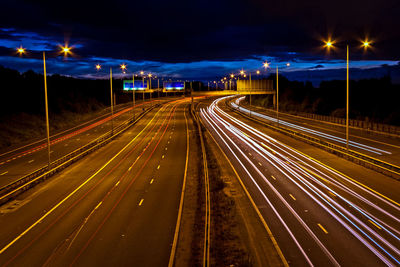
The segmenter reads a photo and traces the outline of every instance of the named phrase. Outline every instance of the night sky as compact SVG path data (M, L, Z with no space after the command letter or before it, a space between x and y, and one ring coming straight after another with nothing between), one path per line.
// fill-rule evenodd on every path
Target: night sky
M296 1L289 0L271 1L265 0L179 1L175 0L163 1L63 1L26 1L2 0L0 16L0 65L23 71L31 69L42 73L41 50L48 53L48 72L79 77L106 77L111 66L116 74L122 74L118 67L122 62L128 65L128 74L143 70L157 75L189 79L212 80L230 73L238 73L241 68L247 71L261 70L266 74L262 66L266 60L273 68L278 64L289 78L302 80L323 77L340 78L345 64L345 45L349 44L351 51L351 67L355 69L352 78L359 78L383 75L388 65L395 69L399 69L400 49L400 0ZM66 43L73 48L73 55L65 58L57 53L59 46ZM330 35L338 48L328 54L322 47L324 42ZM372 40L372 49L365 51L360 47L361 40ZM15 52L18 46L24 46L29 52L20 58ZM96 72L95 64L102 64L102 71ZM291 63L291 67L284 67L287 62Z

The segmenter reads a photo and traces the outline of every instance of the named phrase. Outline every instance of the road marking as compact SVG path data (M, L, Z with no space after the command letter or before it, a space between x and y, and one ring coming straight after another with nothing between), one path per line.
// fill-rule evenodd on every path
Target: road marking
M162 159L164 159L165 155L162 155Z
M5 172L1 174L0 175L0 176L4 175L8 173L8 171Z
M140 203L139 201L139 206L141 206L144 200L145 199L141 199Z
M155 179L151 179L150 184L152 184L154 180Z
M116 188L119 184L121 182L119 181L118 181L115 185Z
M68 144L63 145L66 146L68 146Z
M160 109L142 130L127 144L117 153L108 161L93 174L88 178L68 195L54 206L41 217L31 225L25 229L25 230L6 245L0 250L0 255L3 253L11 246L15 243L37 225L39 224L48 216L55 210L71 197L91 180L107 166L116 158L140 136L148 127L157 115L162 110ZM14 192L12 191L8 193L8 195ZM1 197L3 198L7 196L7 193L6 195Z
M383 198L384 198L399 207L400 207L400 203L399 203L384 195L378 192L358 181L345 174L334 168L329 166L314 158L309 155L302 152L294 148L289 146L292 149L302 155L312 160L337 173L347 178L368 190L378 195Z
M249 152L248 154L251 156L253 155Z
M167 150L167 147L164 149Z
M328 234L328 232L322 225L318 223L318 226L323 230L325 234Z
M261 166L263 165L259 162L257 163Z
M129 167L128 171L129 171L133 168L131 167L133 166Z
M160 165L158 165L157 170L160 168Z
M327 191L334 197L336 197L336 195L330 191Z
M99 203L95 208L94 210L98 209L99 207L102 203L102 201L100 202Z
M381 226L380 228L377 224L370 220L368 220L368 221L380 230L381 230Z
M171 141L168 141L168 145L170 142Z
M27 162L30 163L31 163L35 160L31 160L29 161Z
M292 198L292 199L296 201L296 198L291 194L288 195Z
M275 181L276 179L272 174L271 176Z

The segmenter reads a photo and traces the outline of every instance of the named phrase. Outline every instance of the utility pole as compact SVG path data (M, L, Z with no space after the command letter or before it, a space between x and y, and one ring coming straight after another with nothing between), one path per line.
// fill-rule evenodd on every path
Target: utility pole
M47 87L47 78L46 69L45 56L45 52L43 52L43 57L44 73L44 77L45 95L45 106L46 124L47 143L48 157L48 170L50 170L51 161L50 154L50 144L49 129L49 125L48 110L48 106Z
M135 78L133 73L132 77L133 75L133 85L132 89L133 101L132 112L133 110L133 120L135 120L135 110L134 112L135 104L135 91L134 86Z
M111 126L112 130L111 133L113 136L113 128L114 130L113 123L113 97L112 80L112 69L110 66L110 89L111 111Z
M277 80L276 84L277 88L276 97L277 101L276 106L277 104L276 109L277 124L279 128L279 81L278 66L276 68L276 80Z

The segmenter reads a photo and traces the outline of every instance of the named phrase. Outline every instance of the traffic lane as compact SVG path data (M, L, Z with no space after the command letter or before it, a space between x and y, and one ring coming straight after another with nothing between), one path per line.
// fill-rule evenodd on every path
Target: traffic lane
M322 220L327 217L331 217L329 215L336 217L336 215L341 215L339 211L339 214L335 214L336 209L332 209L329 205L331 204L329 203L328 202L328 205L323 203L326 198L327 197L321 197L321 195L317 193L312 193L315 192L311 187L310 189L311 195L308 191L307 187L301 184L302 180L303 179L297 179L300 181L296 181L295 177L289 177L292 176L286 173L284 177L287 180L285 181L292 180L294 184L296 182L296 186L288 190L288 192L284 193L283 192L283 196L289 199L289 201L294 202L299 204L306 201L302 200L304 201L299 201L299 199L296 195L303 193L304 197L308 196L314 199L314 197L316 202L320 202L318 207L318 205L317 204L317 209L320 205L321 209L319 211L320 214L322 208L323 208L329 213L321 217L317 220L315 221L320 221L312 224L314 227L318 225L325 234L328 234L328 231L325 230L326 226L327 224L329 228L336 229L337 229L337 227L342 225L336 225L336 228L335 227L331 227L332 223L328 224L329 222L323 222ZM363 254L361 250L358 254L359 255L363 255L361 258L358 258L358 262L360 262L360 263L365 260L367 256L371 254L370 251L368 254L368 251L364 251L364 255ZM341 259L340 255L344 255L339 253L335 258L340 262L345 262L349 260L345 258ZM337 221L342 221L341 224L344 223L343 225L346 227L350 226L349 225L346 220L343 220L339 218ZM346 240L344 244L348 245L351 244L350 240L347 240L344 237L340 238L341 241ZM333 236L338 237L340 236L340 234L343 230L346 231L346 229L340 229L342 230L337 233L333 233ZM361 245L354 242L358 240L353 240L353 245L351 246L354 247ZM306 207L312 207L312 203L308 203L303 206ZM334 251L335 247L333 244L329 250L330 251ZM262 159L256 159L254 160L259 160L258 162L261 166L260 162L263 162ZM279 180L277 175L276 174L274 180ZM332 199L328 199L329 202L334 202L336 202ZM312 213L307 210L308 214L308 216L312 215ZM256 164L253 165L257 167L260 168L262 167L256 166L258 164ZM297 189L301 188L302 187L304 192L303 191ZM352 259L353 263L356 257ZM334 232L332 229L330 232ZM329 243L327 245L329 248ZM304 193L307 193L306 196ZM342 217L346 218L346 216ZM353 210L350 211L353 212ZM373 225L370 226L373 227ZM255 152L254 153L256 156ZM304 188L306 189L305 191ZM297 190L298 192L295 191ZM300 200L302 199L301 197Z
M253 196L258 195L256 202L264 215L266 220L275 234L282 249L289 262L298 265L308 264L303 258L308 257L313 264L320 265L332 264L325 254L332 252L336 254L334 244L324 251L310 238L309 232L315 233L314 239L318 240L324 240L324 245L326 242L325 232L322 233L319 225L330 225L323 219L330 216L319 209L314 202L309 200L309 198L301 198L296 187L290 188L288 192L282 193L287 202L296 202L292 194L299 195L299 203L295 203L294 211L289 212L288 206L284 206L281 200L276 199L270 188L266 188L265 183L265 178L257 181L259 174L253 172L255 166L260 168L257 163L262 162L261 160L253 163L253 168L248 166L248 161L239 160L246 166L250 173L240 173L244 177L252 177L261 188L263 193L267 196L267 201L271 202L273 207L278 210L277 216L281 217L283 221L275 220L270 216L274 213L271 207L265 204L266 200L261 194L261 192L256 188L255 184L248 179L244 179L247 187L251 191ZM336 236L344 236L340 239L348 245L358 245L352 237L347 235L343 235L341 229ZM296 242L301 243L300 247L296 247L288 234L289 232L282 228L282 223L294 233ZM282 174L276 173L272 180L281 179ZM309 227L297 224L296 219L300 223L303 219ZM236 155L240 155L240 151L235 151L234 155L231 153L233 159ZM336 256L333 260L344 261L341 257ZM365 260L365 257L359 257L358 262ZM240 169L242 166L236 162L236 168ZM308 218L316 215L318 217L313 220ZM272 168L263 162L266 169ZM294 218L297 216L306 217L306 219ZM304 257L298 251L303 249ZM376 259L371 258L372 262L376 262ZM366 257L371 256L367 252ZM279 187L277 191L282 191ZM313 215L312 210L316 211ZM335 225L336 228L340 225Z
M366 188L354 182L352 178L338 172L333 169L330 169L326 166L315 160L311 160L291 148L272 139L267 136L268 138L264 140L262 139L258 141L265 149L272 152L271 157L276 157L273 155L278 154L284 168L290 168L295 167L297 173L299 169L301 175L311 176L318 181L313 182L315 186L320 187L317 189L330 193L336 194L339 192L339 198L343 195L355 203L361 202L365 204L375 212L382 208L386 211L390 211L390 215L394 220L398 214L399 216L399 204L392 199L388 199L371 189ZM254 138L260 138L262 137L257 137L258 133ZM249 131L248 135L253 135ZM329 189L329 187L334 188L334 190ZM358 192L362 192L362 194L356 193ZM295 159L288 159L291 157ZM285 155L288 154L289 158ZM256 131L254 128L252 131ZM398 224L398 221L394 223Z
M399 181L369 169L336 156L321 149L317 149L313 146L272 130L258 123L230 111L221 106L221 108L235 118L240 120L253 127L260 130L269 136L291 147L296 149L326 165L332 167L337 171L350 177L370 188L371 188L400 203L400 194Z
M133 135L127 133L106 146L79 162L70 169L59 174L48 182L42 184L35 190L31 190L25 194L25 198L33 197L27 203L18 209L11 213L5 213L0 224L4 225L1 238L5 242L11 240L20 233L21 229L25 229L32 223L49 210L57 203L76 188L83 180L97 171L109 158L114 156L126 143L132 141ZM50 221L64 212L61 207L57 209L39 224L35 226L29 234L42 231L53 221ZM29 239L24 242L18 241L0 256L1 259L7 259L7 255L14 255L30 241ZM112 183L112 179L105 179L102 175L100 178L96 175L84 188L90 187L99 182L98 186L108 182ZM83 196L86 191L82 189L77 192L63 204L70 204ZM77 216L78 222L93 208L89 205L78 205L79 210L84 210L82 214L83 217ZM106 170L112 166L117 159L99 173L103 175ZM46 242L40 242L41 246L45 246ZM15 222L12 226L8 224L11 221ZM41 256L40 252L37 256L33 256L33 258ZM105 184L105 190L110 188ZM54 245L48 248L53 250ZM52 235L45 235L48 237L54 236ZM99 200L95 198L94 202ZM67 227L66 230L72 229ZM48 193L51 189L51 194Z
M349 212L353 212L352 216L355 214L354 220L360 220L364 227L374 230L379 230L379 236L384 238L393 244L399 241L393 235L400 229L399 224L399 202L390 198L373 188L361 184L355 179L337 171L335 169L331 169L317 161L309 161L311 165L298 159L289 161L284 168L296 165L300 170L301 175L305 175L315 180L312 186L316 186L318 191L320 189L322 194L327 194L334 199L343 207L349 206ZM396 186L396 181L383 177L389 182ZM386 185L386 191L392 192L391 187ZM285 166L286 159L282 159ZM382 246L386 246L386 240ZM371 175L376 174L370 171ZM360 168L360 166L356 165L354 166ZM323 170L321 172L318 168Z
M69 138L73 137L81 132L85 132L93 128L103 124L110 121L111 117L109 112L79 125L55 134L50 137L51 145ZM16 148L12 148L8 151L6 151L0 155L0 166L16 159L22 157L29 155L33 152L47 148L46 147L47 143L46 139L42 139ZM128 117L122 119L125 121L133 116L132 105L129 103L121 106L114 110L114 121L116 122L120 121L120 115L128 115L132 113L131 117L127 116ZM136 114L144 108L155 104L155 101L140 103L140 100L139 103L136 103L135 109L137 109Z
M48 154L47 149L42 149L32 152L29 156L17 158L9 163L0 166L0 187L8 184L35 170L47 165L48 161ZM111 131L111 120L86 131L52 145L51 146L50 156L52 161L54 161L89 143L93 140ZM127 112L115 118L113 123L115 127L132 118L132 112Z
M176 116L177 130L172 127L170 131L166 133L149 161L132 186L101 229L88 246L79 257L75 263L80 266L85 266L94 264L144 266L164 266L168 264L178 211L186 157L185 149L186 145L186 128L182 111L177 111ZM114 248L110 250L110 245Z
M370 132L366 130L350 127L349 128L349 134L352 140L356 140L358 142L369 142L370 145L382 146L381 149L392 149L390 148L400 149L400 139L395 137L389 136L384 133L381 134L377 132ZM334 124L328 122L315 120L299 116L296 116L284 113L279 113L279 117L286 121L298 124L319 131L323 130L330 134L345 138L345 125ZM276 112L258 107L252 106L251 109L264 114L271 116L276 116ZM248 105L242 105L244 106L249 107Z
M359 152L393 164L400 164L400 146L398 145L398 141L394 141L395 144L391 144L389 140L397 140L395 139L388 139L382 138L386 140L384 141L373 140L374 138L361 137L355 138L350 133L350 149L354 150ZM339 132L335 130L327 130L320 126L309 127L300 123L294 126L289 126L284 124L289 123L296 124L296 121L292 120L291 121L284 119L280 117L281 127L292 129L312 135L323 140L326 140L332 143L342 146L346 146L345 135L343 132ZM272 120L275 120L277 114L267 114L270 115ZM264 118L259 118L264 121L271 123L271 121ZM297 127L305 127L309 129L297 129ZM330 134L333 136L320 136L322 135ZM340 141L336 140L337 137L343 139ZM318 131L321 133L316 133L311 131ZM256 116L256 115L253 111L253 115Z

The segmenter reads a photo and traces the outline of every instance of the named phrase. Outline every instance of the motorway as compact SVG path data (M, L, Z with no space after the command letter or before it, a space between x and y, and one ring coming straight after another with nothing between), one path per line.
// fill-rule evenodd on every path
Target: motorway
M188 160L186 152L187 140L187 114L189 98L169 102L148 112L138 123L107 145L99 149L48 180L27 191L0 208L0 266L63 266L67 265L88 266L168 266L175 231L185 169L185 165Z
M7 151L0 154L0 188L48 164L47 140L39 140ZM50 139L50 145L51 149L50 156L52 162L62 157L78 148L111 131L111 116L106 114L82 124L54 135ZM123 105L114 112L113 123L114 127L119 125L132 118L132 105ZM156 103L156 101L151 102L145 102L137 101L135 108L136 117L141 113L143 108L148 108Z
M353 150L392 164L400 166L400 139L375 132L372 134L360 129L350 128L349 131L349 148ZM344 147L346 146L345 127L330 123L323 122L291 115L283 113L279 113L279 117L280 127L284 127L310 135ZM276 112L254 106L242 105L244 97L239 97L232 105L236 108L245 113L254 116L266 122L276 124Z
M203 121L231 161L272 232L289 265L301 266L400 266L400 187L398 181L342 159L310 145L274 131L258 123L232 112L225 107L223 97L214 101L203 101L198 110Z

